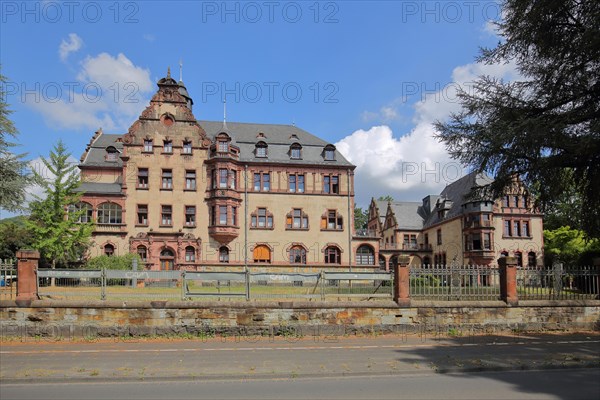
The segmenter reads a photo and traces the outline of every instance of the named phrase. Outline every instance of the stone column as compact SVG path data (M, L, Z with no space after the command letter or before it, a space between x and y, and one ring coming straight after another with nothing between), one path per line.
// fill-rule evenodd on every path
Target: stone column
M500 257L498 261L500 276L500 287L502 300L503 300L510 305L518 305L517 282L516 276L517 268L517 257Z
M17 284L17 294L16 301L38 299L37 286L37 279L36 270L37 270L40 257L40 252L33 250L20 250L16 252L17 260L17 275L18 279Z
M394 267L394 300L399 306L406 307L410 306L410 287L409 283L410 281L409 268L410 258L406 256L400 256L397 263Z

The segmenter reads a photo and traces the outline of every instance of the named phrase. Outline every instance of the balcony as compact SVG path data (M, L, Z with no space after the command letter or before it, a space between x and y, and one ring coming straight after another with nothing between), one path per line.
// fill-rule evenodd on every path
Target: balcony
M379 236L375 230L363 229L357 229L353 237L377 238L379 238Z
M464 225L464 229L479 228L490 228L492 225L491 221L484 221L472 220L470 221L465 221Z
M432 251L432 244L426 244L422 243L418 244L402 243L385 243L387 244L382 244L380 248L383 250L390 250L413 251L425 251L429 252Z

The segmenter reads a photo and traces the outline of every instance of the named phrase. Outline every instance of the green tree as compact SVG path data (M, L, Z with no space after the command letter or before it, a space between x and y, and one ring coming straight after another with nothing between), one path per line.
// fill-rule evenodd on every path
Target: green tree
M555 261L562 262L568 265L574 265L580 262L585 254L600 251L600 241L597 239L587 240L583 231L575 229L572 229L568 226L564 226L554 230L544 230L544 242L545 248L546 264L550 264Z
M49 160L42 157L42 161L49 173L50 177L44 177L42 171L33 171L44 191L44 197L38 197L30 203L31 216L27 224L32 233L33 239L33 246L40 251L43 257L51 262L53 269L57 266L66 267L69 262L77 261L83 254L87 248L90 236L93 229L93 224L89 222L85 223L78 222L86 211L74 207L79 201L81 194L76 191L79 184L79 179L75 165L69 162L70 155L66 150L63 143L59 141L50 153Z
M495 175L495 182L484 189L491 195L497 198L510 186L515 175L520 176L524 183L539 190L537 202L543 211L551 209L563 193L575 191L581 199L577 217L588 236L600 237L600 71L600 2L593 0L503 0L502 7L504 20L497 25L503 40L494 48L482 50L477 61L488 64L515 62L522 79L518 81L507 82L488 76L478 78L469 92L463 90L458 94L462 107L460 112L451 115L449 121L436 123L437 135L454 158L478 171L487 171Z
M362 211L364 210L360 207L355 206L354 211L354 223L355 229L367 229L368 215L367 211Z
M27 171L27 162L23 160L26 154L14 154L9 150L16 145L10 141L18 135L17 129L9 118L12 111L8 109L8 105L5 101L6 97L6 93L4 90L6 78L0 74L0 208L10 211L16 211L24 209L26 189L28 185L32 183L32 177Z
M22 224L16 223L12 221L2 221L0 224L0 259L13 259L16 255L16 251L22 249L31 247L32 241L31 232Z
M384 201L393 202L394 200L392 196L391 195L387 195L385 196L381 196L376 200L380 201Z

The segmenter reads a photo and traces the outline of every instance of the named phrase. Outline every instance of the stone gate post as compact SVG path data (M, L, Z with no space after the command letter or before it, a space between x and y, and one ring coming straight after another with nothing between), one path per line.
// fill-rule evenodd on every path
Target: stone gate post
M510 305L518 305L517 283L517 279L516 275L518 262L516 257L500 257L498 261L500 277L500 288L502 300L503 300Z
M394 301L399 305L405 307L410 306L410 270L409 268L410 258L406 256L400 256L397 263L394 267Z
M17 260L17 294L16 301L25 300L31 300L38 299L37 286L37 277L36 273L38 266L40 257L40 253L35 250L20 250L16 252Z

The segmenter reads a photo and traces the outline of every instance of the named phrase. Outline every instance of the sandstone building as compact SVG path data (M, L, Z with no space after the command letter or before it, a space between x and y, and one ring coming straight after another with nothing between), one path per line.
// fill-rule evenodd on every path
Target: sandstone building
M473 172L448 185L439 195L428 195L420 202L377 201L373 198L369 207L368 231L381 240L379 256L379 263L382 268L389 268L396 263L397 257L401 255L411 257L411 266L460 266L465 265L494 266L498 258L504 255L516 257L520 266L538 266L543 264L543 226L542 215L533 209L527 192L519 181L515 180L509 194L498 200L477 198L471 195L473 189L484 186L492 181L487 175Z
M192 111L193 101L182 82L174 80L169 74L158 81L158 89L147 107L124 135L106 134L100 130L94 135L81 158L82 199L78 206L87 209L84 218L96 221L90 255L122 255L129 252L138 253L148 269L165 270L182 268L196 269L218 265L276 268L344 267L377 268L379 239L354 236L353 218L354 202L354 167L332 145L301 129L288 125L214 122L197 120Z

